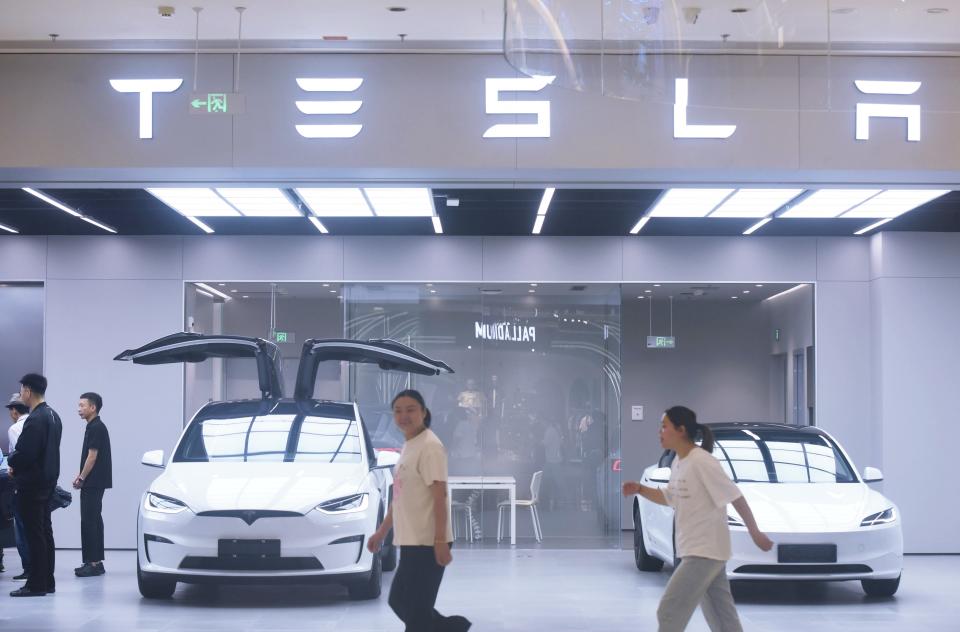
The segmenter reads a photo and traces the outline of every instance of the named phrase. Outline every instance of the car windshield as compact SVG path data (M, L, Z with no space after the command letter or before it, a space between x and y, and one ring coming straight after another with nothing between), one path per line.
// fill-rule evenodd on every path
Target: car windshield
M174 456L173 462L225 462L229 461L361 463L361 443L357 423L350 419L290 414L266 414L264 415L196 420L189 427Z
M857 481L849 464L837 447L826 436L791 431L752 429L725 430L715 430L716 444L713 454L720 462L725 472L736 482L785 483L852 483Z

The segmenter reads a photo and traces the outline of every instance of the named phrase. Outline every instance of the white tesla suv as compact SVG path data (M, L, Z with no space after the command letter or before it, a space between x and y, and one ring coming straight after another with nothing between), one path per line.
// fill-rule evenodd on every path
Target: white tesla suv
M392 491L391 466L398 460L395 452L376 452L355 404L312 399L318 364L323 361L376 362L381 368L430 375L453 371L447 366L394 341L308 340L303 345L294 398L282 398L279 351L273 343L258 338L177 333L120 354L116 359L147 365L202 361L212 357L249 358L256 359L261 399L208 403L198 411L182 433L168 461L161 449L145 453L143 464L164 469L141 498L137 523L137 579L143 597L170 598L179 582L194 583L331 582L345 584L352 599L373 599L381 593L381 570L393 570L398 560L391 533L381 551L371 555L365 544L388 510Z
M865 484L882 480L880 471L869 466L860 478L842 447L827 433L817 428L758 423L709 424L717 438L713 453L749 503L759 527L776 543L769 553L756 548L734 507L728 506L728 522L731 533L732 557L726 566L729 580L806 580L829 581L860 580L864 591L871 596L893 596L899 585L904 557L900 514L894 503ZM633 501L635 560L640 571L659 571L666 560L675 565L673 508L652 503L637 495ZM658 463L645 469L641 483L651 487L664 487L668 484L675 453L666 450Z

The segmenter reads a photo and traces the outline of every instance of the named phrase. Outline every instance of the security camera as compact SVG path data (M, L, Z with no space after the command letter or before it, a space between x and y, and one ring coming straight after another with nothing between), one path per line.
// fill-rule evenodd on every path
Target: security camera
M175 12L175 8L172 6L158 6L158 13L161 18L172 18Z
M684 18L687 23L692 25L696 23L698 19L701 12L701 8L697 7L685 7L683 11Z

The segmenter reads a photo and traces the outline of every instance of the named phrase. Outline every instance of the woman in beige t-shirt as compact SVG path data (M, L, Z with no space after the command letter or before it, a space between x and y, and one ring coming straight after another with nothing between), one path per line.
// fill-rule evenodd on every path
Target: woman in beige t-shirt
M471 622L459 615L447 617L439 614L434 607L445 567L452 562L451 547L453 542L447 495L447 455L442 443L430 429L430 413L421 394L415 390L404 390L394 398L392 405L396 425L404 435L405 441L399 460L394 470L393 500L383 522L369 540L368 547L371 552L377 552L390 529L394 528L394 544L400 546L400 561L391 586L389 604L400 619L405 623L407 632L464 632L470 628Z

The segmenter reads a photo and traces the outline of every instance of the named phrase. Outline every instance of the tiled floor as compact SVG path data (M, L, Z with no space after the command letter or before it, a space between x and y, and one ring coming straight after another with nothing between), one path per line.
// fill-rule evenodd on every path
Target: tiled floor
M386 604L386 596L372 602L351 602L335 587L244 586L219 588L181 585L171 601L142 600L136 587L133 552L108 551L106 577L75 579L71 569L79 563L79 551L58 551L57 594L42 598L12 599L5 593L21 583L11 581L17 553L8 549L7 572L0 576L0 630L14 632L125 632L132 631L207 632L324 631L363 632L403 630ZM655 610L670 571L643 575L634 568L630 551L592 550L502 550L460 548L445 579L438 606L445 614L461 613L474 621L476 631L655 631ZM960 631L960 603L956 589L960 575L960 556L908 557L900 592L892 599L865 598L858 583L810 584L750 584L734 588L745 630L769 632L814 631L871 632ZM708 630L699 612L688 629L692 631Z

